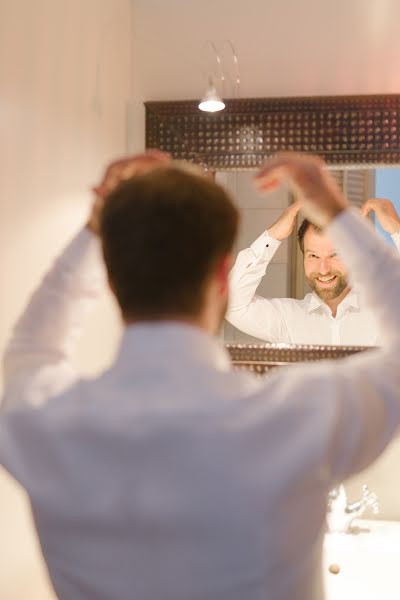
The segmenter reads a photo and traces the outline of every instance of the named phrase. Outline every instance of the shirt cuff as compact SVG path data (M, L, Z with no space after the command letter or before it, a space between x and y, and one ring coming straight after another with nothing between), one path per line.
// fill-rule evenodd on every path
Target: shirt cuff
M264 231L251 245L250 247L257 259L266 255L270 255L271 251L275 252L281 244L281 241L277 240L269 235L268 231Z
M400 231L399 231L392 234L391 233L391 237L396 247L400 249Z

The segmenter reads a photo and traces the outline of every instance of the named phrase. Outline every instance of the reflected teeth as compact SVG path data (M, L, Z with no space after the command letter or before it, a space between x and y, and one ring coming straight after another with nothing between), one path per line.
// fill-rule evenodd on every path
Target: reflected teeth
M333 278L326 279L318 278L319 281L325 283L333 281L335 278L335 276L331 277Z

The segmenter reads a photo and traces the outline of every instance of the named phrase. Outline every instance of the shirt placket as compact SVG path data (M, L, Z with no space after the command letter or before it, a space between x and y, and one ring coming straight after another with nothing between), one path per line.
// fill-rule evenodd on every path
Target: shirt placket
M332 344L335 345L340 345L341 343L340 328L340 319L336 318L332 317L330 317L331 321L331 332Z

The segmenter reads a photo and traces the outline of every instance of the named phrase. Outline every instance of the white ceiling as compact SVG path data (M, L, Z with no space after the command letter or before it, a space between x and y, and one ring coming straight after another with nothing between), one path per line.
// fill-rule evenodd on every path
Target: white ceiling
M133 0L133 70L132 91L134 97L146 100L158 100L195 98L202 94L206 85L206 72L216 64L209 50L204 47L206 40L212 40L220 47L223 40L230 39L235 45L239 59L242 83L240 95L244 97L386 93L400 93L400 0L139 0ZM224 66L228 72L233 65L226 45ZM228 95L233 96L234 89L229 85Z

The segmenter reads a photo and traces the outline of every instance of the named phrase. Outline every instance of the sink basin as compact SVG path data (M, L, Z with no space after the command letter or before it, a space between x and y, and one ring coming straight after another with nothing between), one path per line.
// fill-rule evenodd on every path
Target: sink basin
M400 522L360 519L353 522L355 533L348 534L338 533L327 533L324 542L324 551L323 566L326 600L400 600Z

